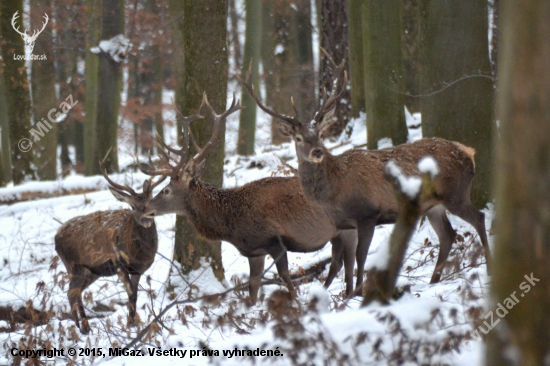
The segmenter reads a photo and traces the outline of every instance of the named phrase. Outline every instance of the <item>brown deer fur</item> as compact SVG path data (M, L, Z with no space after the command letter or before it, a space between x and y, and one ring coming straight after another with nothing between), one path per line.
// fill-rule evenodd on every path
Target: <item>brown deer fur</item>
M156 226L154 220L141 216L146 203L152 198L152 190L160 181L153 185L148 179L143 186L143 193L137 194L130 188L124 187L130 194L123 193L121 186L109 188L116 198L130 204L134 210L123 209L119 210L100 211L71 219L62 225L58 230L55 236L55 249L65 266L70 277L68 296L74 320L84 334L89 333L90 328L82 302L82 292L90 285L100 277L118 275L124 285L129 297L129 321L132 325L135 320L137 294L140 277L152 265L157 249L158 243ZM80 314L82 324L78 323Z
M375 225L395 222L397 213L397 201L392 186L385 178L385 164L393 159L406 175L418 174L417 163L423 156L432 156L437 162L440 172L435 181L437 196L420 204L440 239L440 252L431 282L438 282L456 235L446 215L446 209L472 225L478 233L485 251L488 267L491 262L483 214L470 203L470 191L475 169L474 155L475 150L458 143L437 138L423 139L413 143L376 151L350 150L338 156L332 155L324 146L322 140L324 132L328 130L334 122L334 111L348 83L343 61L333 73L341 78L334 83L330 96L325 92L323 97L325 101L311 122L306 124L291 116L282 115L264 105L256 94L250 80L250 70L245 81L241 81L261 109L279 120L278 126L281 133L294 139L297 153L301 186L309 199L320 204L339 230L357 228L358 240L356 258L358 269L357 288L361 289L365 262Z
M353 289L353 265L356 242L355 231L339 233L321 208L305 198L297 178L267 178L252 182L241 187L228 189L220 189L200 180L201 167L207 149L214 144L219 126L228 115L241 108L234 98L232 106L221 115L216 115L205 96L198 114L206 104L214 119L213 135L203 150L196 146L198 153L192 158L187 157L188 142L194 140L188 125L191 121L202 118L199 114L183 118L185 135L183 147L178 150L167 147L160 138L158 142L165 157L165 163L170 164L170 153L181 156L176 165L167 170L143 171L147 174L170 176L172 181L147 205L144 215L151 218L157 215L173 213L187 216L200 235L213 240L223 240L231 243L245 256L249 258L250 272L249 294L251 302L255 304L263 273L265 255L270 254L276 261L276 265L279 275L286 283L290 291L294 290L290 277L286 251L299 252L312 252L322 248L330 239L333 244L333 256L329 273L325 286L330 284L345 261L346 292L351 293Z

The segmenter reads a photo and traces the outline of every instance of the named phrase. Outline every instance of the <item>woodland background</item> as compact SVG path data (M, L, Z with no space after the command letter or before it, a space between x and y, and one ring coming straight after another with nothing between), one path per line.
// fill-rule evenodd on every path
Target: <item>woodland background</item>
M166 111L180 110L186 116L195 112L205 91L214 109L221 112L235 91L246 108L241 112L235 137L225 141L225 127L216 147L210 150L204 180L222 187L225 164L233 156L252 156L288 142L278 133L275 122L270 120L269 144L256 138L261 113L235 79L250 69L265 102L286 114L296 113L302 120L311 119L321 102L323 88L330 89L331 78L328 61L318 49L322 46L338 63L346 58L350 78L349 93L343 96L337 112L339 122L328 139L341 142L353 135L354 120L366 121L366 149L376 149L408 142L407 115L420 112L423 137L438 136L476 148L476 174L471 199L481 209L495 199L497 207L495 253L496 261L490 305L509 295L522 275L536 271L542 278L534 293L502 322L502 330L489 335L487 364L540 364L549 357L550 276L545 271L550 261L550 138L548 118L550 110L550 47L546 38L550 31L550 5L545 0L442 0L263 0L182 0L92 0L0 1L1 70L0 85L0 185L10 188L36 180L54 181L66 176L98 176L98 162L111 148L119 154L110 154L106 163L109 173L136 170L129 157L155 155L155 134L177 144L178 118L166 118ZM207 258L218 281L224 280L221 245L200 239L183 217L176 218L173 257L184 275L201 267L201 258ZM13 58L30 52L12 26L12 17L17 11L19 29L39 29L45 12L50 19L37 40L32 54L47 56L47 60L23 61ZM77 104L49 127L39 123L51 108L58 107L70 94ZM192 126L200 145L210 137L211 120ZM521 356L510 357L502 344L515 344ZM26 153L20 149L20 139L30 139L33 148ZM44 132L38 141L31 130Z

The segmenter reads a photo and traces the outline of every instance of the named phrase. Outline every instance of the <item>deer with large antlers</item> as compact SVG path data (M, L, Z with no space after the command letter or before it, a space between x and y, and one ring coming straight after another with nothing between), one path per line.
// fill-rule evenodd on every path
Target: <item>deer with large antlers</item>
M66 268L70 278L68 297L74 319L83 334L89 333L90 328L82 302L82 292L100 277L117 275L123 283L128 294L129 324L134 324L135 320L138 285L141 275L152 265L158 246L157 232L154 219L142 215L145 206L152 197L152 190L164 180L164 177L153 183L151 178L144 181L142 193L136 193L130 186L118 184L110 179L103 166L105 158L100 164L102 173L110 185L109 190L120 201L130 204L132 210L123 209L96 212L69 220L59 228L55 236L55 248Z
M227 116L242 108L234 99L231 107L221 115L217 115L204 96L203 102L197 114L184 118L184 140L182 149L169 148L159 137L159 146L165 158L164 162L169 164L169 155L176 155L177 163L166 169L155 169L143 170L145 174L170 176L170 182L153 200L148 203L144 215L152 219L156 215L174 213L186 216L200 235L211 240L224 240L234 245L242 255L248 257L250 269L249 295L251 304L256 303L264 268L264 261L267 254L271 255L276 262L277 271L293 294L294 289L289 272L286 251L299 252L312 252L320 249L330 240L333 245L333 255L329 272L325 285L330 285L340 269L344 260L347 291L353 291L353 264L356 242L355 231L338 232L319 206L308 201L301 190L298 179L278 177L260 179L240 187L228 189L220 189L202 181L200 177L205 155L209 147L214 144L217 138L220 125ZM204 105L208 108L214 119L213 133L208 143L202 149L197 145L189 126L190 122L201 118L200 113ZM186 155L190 141L198 153L192 157Z
M38 30L34 30L32 35L27 34L27 29L25 32L21 32L16 24L16 21L19 16L17 10L13 15L11 23L13 28L17 33L21 35L22 39L24 40L25 46L28 46L31 53L33 52L34 46L37 38L42 32L45 28L47 24L49 19L48 15L44 12L44 18L45 20L42 25L42 29Z
M331 57L327 54L335 70L336 79L329 95L325 90L323 98L324 102L310 123L302 123L294 116L283 115L264 105L255 92L248 73L246 81L240 80L261 109L278 120L278 127L282 134L294 138L299 167L299 178L306 197L322 206L338 229L357 228L358 240L356 258L358 268L356 286L356 293L361 289L366 258L376 225L395 222L397 214L397 200L391 184L385 179L385 164L394 159L407 175L419 175L417 164L423 156L432 156L439 165L440 173L435 180L436 197L420 204L440 240L439 256L430 283L439 282L456 234L447 218L446 210L458 216L473 226L478 233L489 265L490 255L483 214L473 206L470 200L470 191L475 170L474 149L458 143L438 138L425 138L412 143L375 151L351 149L338 156L332 155L323 144L324 135L335 121L333 119L336 106L347 85L347 75L344 70L345 60L337 67Z

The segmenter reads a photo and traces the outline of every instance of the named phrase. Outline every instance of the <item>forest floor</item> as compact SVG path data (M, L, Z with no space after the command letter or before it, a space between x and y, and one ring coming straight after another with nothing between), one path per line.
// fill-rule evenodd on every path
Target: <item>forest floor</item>
M486 313L490 280L475 229L456 217L448 215L458 234L441 283L429 284L439 250L437 236L427 221L419 223L408 248L395 299L387 307L376 304L361 308L361 297L345 301L344 294L343 270L327 291L321 286L328 272L328 267L318 276L306 277L298 287L297 301L290 307L277 301L285 287L275 281L262 287L262 302L248 309L245 304L246 290L232 288L248 280L248 263L230 243L221 243L225 280L222 284L215 279L208 263L184 278L172 264L175 214L156 218L159 235L159 250L154 263L141 279L138 301L139 327L130 329L126 323L127 295L117 277L101 278L86 290L83 297L92 328L91 335L82 335L68 316L67 275L54 250L54 235L61 224L74 217L100 210L128 208L111 195L103 178L72 175L59 181L32 183L0 189L0 301L0 364L12 363L11 349L64 348L65 355L40 359L48 363L131 365L169 364L185 358L187 364L241 365L267 361L275 365L356 365L419 364L482 365L484 355L482 340L467 341ZM281 161L297 167L293 143L276 147L267 145L269 127L267 123L260 125L257 154L251 158L233 155L237 120L228 122L228 139L224 183L226 187L238 186L263 177L291 174ZM298 276L315 264L331 257L330 243L316 253L288 253L292 273ZM337 154L366 142L364 119L355 120L352 135L328 145ZM367 268L371 266L381 246L387 245L394 225L377 226L367 261ZM111 177L118 182L125 182L138 190L145 178L143 174L129 172ZM114 356L115 348L123 348L131 344L146 356ZM131 147L119 154L123 165L131 161ZM491 226L493 211L488 207L485 211L487 228ZM273 265L266 275L266 281L278 277ZM16 317L9 319L9 309L21 309ZM410 139L419 138L419 129L411 129ZM66 354L71 347L78 351L74 358ZM166 356L158 356L157 350L168 351ZM28 313L33 314L35 324L31 324ZM418 124L409 116L410 126ZM224 292L225 296L207 296ZM169 307L161 318L156 316Z

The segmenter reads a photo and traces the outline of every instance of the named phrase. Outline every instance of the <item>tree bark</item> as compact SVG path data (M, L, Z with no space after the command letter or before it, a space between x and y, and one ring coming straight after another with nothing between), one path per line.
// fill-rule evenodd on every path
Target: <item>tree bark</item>
M321 47L325 49L337 65L344 59L348 60L348 19L347 0L322 0L320 10L321 17L320 32L321 36L320 39ZM351 106L351 98L348 90L341 96L341 101L337 106L335 114L337 121L328 132L328 136L337 137L342 132L349 122ZM320 66L319 93L319 105L322 105L323 88L330 92L332 85L333 77L330 63L324 54L321 54ZM348 70L348 64L346 64L346 70Z
M366 110L364 74L363 51L363 22L362 18L363 10L363 0L348 0L349 20L349 70L351 101L351 107L350 116L353 118L358 118L360 113Z
M36 123L44 123L43 119L47 121L47 117L48 111L56 106L56 99L55 78L51 77L55 74L54 62L52 48L53 40L52 29L52 25L49 21L47 26L37 39L33 53L37 55L45 55L48 57L44 60L32 60L31 78L34 122L36 127ZM36 144L36 150L37 174L39 179L44 180L55 180L57 176L57 123L48 123L51 127ZM51 14L51 1L44 1L39 4L34 2L31 6L31 19L36 22L43 17L44 13Z
M6 92L4 78L0 76L0 186L4 186L12 180L11 156L10 135L10 130L9 119L7 111ZM0 62L0 74L3 74L3 62Z
M245 79L250 65L252 74L252 79L255 90L259 90L258 73L261 54L261 46L262 36L261 32L262 2L258 0L246 0L245 4L246 8L246 27L244 51L242 74L241 78ZM245 108L240 113L237 149L237 153L243 155L254 155L256 122L256 106L255 102L243 85L241 94L242 104Z
M196 112L201 103L203 92L206 92L211 105L219 113L225 110L227 99L228 60L227 43L227 6L226 1L212 0L206 0L198 2L193 0L183 0L183 12L185 16L185 22L180 23L185 55L183 84L183 96L176 95L178 106L183 115L190 115ZM199 236L193 226L183 217L178 216L176 222L176 231L174 253L174 257L181 265L183 274L201 267L201 259L209 262L215 275L220 281L224 279L224 273L221 258L221 243L209 241ZM207 152L207 165L201 179L218 187L222 187L223 179L223 169L225 138L225 124L221 124L218 142ZM213 121L207 113L203 113L206 118L190 126L199 146L203 146L211 137Z
M106 170L110 173L118 171L118 161L117 140L118 120L121 98L122 76L122 62L116 61L107 53L99 52L99 72L98 89L97 112L97 135L103 137L97 141L99 156L104 157L112 147L112 152L107 158L105 165ZM101 40L109 40L118 35L124 35L124 1L120 0L112 1L102 0L102 19Z
M492 297L494 306L515 294L518 300L490 334L490 338L486 360L488 365L511 364L508 350L514 349L518 359L513 363L527 366L547 364L550 353L550 288L550 217L548 210L550 206L550 125L547 120L550 113L550 43L547 38L550 33L550 2L543 0L511 0L502 3L498 72L498 119L500 123L497 136L495 187L496 205L496 222L495 257L492 276Z
M32 151L25 149L32 143L30 134L31 120L31 110L28 79L24 60L13 59L15 55L25 55L24 43L20 35L12 29L11 20L17 10L19 16L18 21L22 30L23 0L0 1L0 25L2 37L2 54L4 65L3 77L5 84L8 119L9 119L12 164L12 176L14 184L19 184L27 180L35 179L35 172L32 167L33 157Z
M86 71L85 69L86 81L85 112L84 135L84 163L85 175L89 176L99 174L99 170L98 161L103 158L99 156L97 148L98 143L97 126L98 81L99 79L99 56L89 51L91 47L96 47L99 43L99 35L101 7L101 0L86 0L86 11L88 19L88 24L86 34L86 54L85 59Z
M492 169L491 158L492 142L494 92L493 81L488 54L488 25L487 2L479 0L467 2L450 0L421 0L422 23L421 30L421 52L422 56L421 87L422 128L424 137L440 137L460 142L476 149L476 178L473 183L471 198L473 203L480 209L491 199L491 181Z
M367 140L369 149L378 149L378 142L384 138L390 138L395 146L406 142L408 133L404 113L402 46L401 37L401 10L402 4L401 0L389 0L385 2L374 0L367 0L363 5L364 75L365 75L367 122Z

